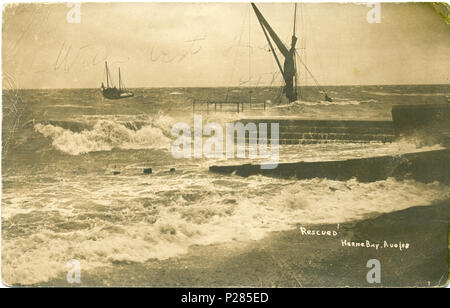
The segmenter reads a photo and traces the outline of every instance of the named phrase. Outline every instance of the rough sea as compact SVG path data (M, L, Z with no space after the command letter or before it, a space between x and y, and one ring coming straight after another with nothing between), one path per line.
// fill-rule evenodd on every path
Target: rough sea
M324 102L315 88L304 88L301 101L289 104L276 104L280 88L156 88L134 89L134 98L119 100L105 100L98 89L25 90L11 89L3 91L2 196L2 269L4 282L10 284L36 284L66 274L68 260L76 259L83 263L83 271L112 265L117 262L143 262L153 258L164 259L184 255L192 245L205 245L235 241L249 241L262 239L271 232L292 229L299 223L342 223L420 205L428 205L447 199L448 189L445 183L434 182L426 184L407 179L400 181L391 178L373 183L361 183L356 180L339 181L317 178L309 180L281 179L253 176L246 178L213 174L208 171L209 165L236 163L248 160L174 159L169 148L176 137L171 135L171 127L178 122L193 123L192 99L248 101L251 94L253 105L267 101L267 110L245 110L237 114L234 108L221 113L202 113L204 122L224 123L242 118L266 116L293 117L312 119L369 119L390 120L392 104L446 103L449 90L449 85L407 86L353 86L325 87L334 102ZM442 148L439 144L424 146L416 140L401 139L392 143L373 142L367 143L330 142L306 145L280 145L280 161L313 161L400 154ZM143 175L143 168L152 168L153 174Z

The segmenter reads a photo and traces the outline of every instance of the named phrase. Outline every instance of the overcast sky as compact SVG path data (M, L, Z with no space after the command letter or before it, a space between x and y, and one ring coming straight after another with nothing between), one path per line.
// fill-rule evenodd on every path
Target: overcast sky
M127 87L270 85L277 68L260 26L249 4L243 3L135 3L113 4L81 4L81 23L68 23L66 16L70 9L64 4L49 4L43 5L25 4L3 8L3 77L13 78L20 88L98 88L104 78L104 61L107 60L116 79L119 65ZM299 52L309 68L322 85L373 84L448 84L450 67L450 29L430 5L417 3L381 4L381 22L370 24L365 17L371 9L363 4L309 4L298 5L297 31ZM279 4L261 3L257 6L284 42L289 43L292 32L294 4ZM306 80L303 67L298 65L302 83L313 84L309 76ZM275 76L275 85L279 85L279 76Z

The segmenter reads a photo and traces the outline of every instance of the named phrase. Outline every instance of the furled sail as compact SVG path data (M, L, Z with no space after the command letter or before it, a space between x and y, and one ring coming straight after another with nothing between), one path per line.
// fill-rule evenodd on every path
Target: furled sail
M292 36L291 45L289 49L285 46L276 33L269 24L254 3L251 3L253 9L256 15L264 33L269 44L269 46L274 56L281 73L285 82L285 86L283 91L290 102L297 101L296 79L297 71L296 73L295 52L295 46L297 41L297 37L295 35L295 25L294 28L294 32ZM271 38L285 59L283 67L281 66L280 62L271 42L270 38ZM295 24L295 16L294 18L294 26Z

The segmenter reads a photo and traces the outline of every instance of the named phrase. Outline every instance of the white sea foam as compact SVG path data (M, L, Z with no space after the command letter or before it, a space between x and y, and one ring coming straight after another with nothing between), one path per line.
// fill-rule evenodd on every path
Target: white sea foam
M288 104L274 106L274 108L284 108L300 106L343 106L358 105L362 102L358 101L350 100L347 100L343 101L335 101L331 102L327 101L319 101L315 102L307 101L295 101Z
M369 91L363 90L360 92L364 92L369 93L374 95L383 96L424 96L433 97L444 96L444 97L448 96L448 93L401 93L389 92L385 92Z
M84 271L100 266L107 266L117 262L144 262L153 258L164 259L186 253L191 245L203 245L236 241L248 241L261 239L270 232L292 229L298 223L338 223L419 205L427 205L447 198L447 187L439 183L424 184L410 180L400 181L389 179L372 183L360 183L353 179L345 182L322 179L295 181L254 176L249 178L225 177L205 173L183 177L163 176L157 178L141 177L128 177L122 180L113 177L109 180L94 178L54 185L55 195L44 194L39 190L28 192L29 197L41 196L40 202L46 202L46 206L29 214L18 211L23 200L17 198L17 193L8 191L4 193L5 230L10 236L3 238L3 278L6 283L37 283L67 273L66 262L74 258L80 261ZM14 216L20 214L20 225L14 225ZM61 195L68 196L71 202L61 202ZM24 236L19 235L27 230L32 233ZM76 189L85 193L71 193ZM42 217L42 221L36 221L36 217ZM47 192L53 188L45 187ZM131 180L135 185L128 185Z
M120 163L126 165L119 176L105 175L100 172L78 172L78 163L61 178L52 168L52 161L43 170L37 162L30 171L26 163L18 175L4 177L2 201L2 280L8 284L25 284L42 282L52 278L66 278L67 269L67 260L76 259L81 262L82 277L93 268L110 265L117 262L144 262L152 258L165 259L186 253L192 245L200 245L261 239L272 231L292 229L298 223L340 223L369 216L448 199L448 186L438 183L424 184L410 180L400 181L389 179L372 183L360 183L354 180L340 182L325 179L297 180L278 179L255 176L247 178L209 174L206 169L213 162L209 160L174 162L168 153L159 167L167 171L168 165L176 164L176 172L169 175L155 168L152 176L142 176L142 167L148 162L128 162L128 157ZM170 127L181 120L192 125L192 115L190 111L177 118L161 114L124 114L129 110L113 103L115 114L105 115L104 105L94 104L99 108L96 115L72 115L60 109L61 122L79 120L82 124L75 133L61 123L51 125L35 124L34 129L50 139L55 149L74 155L95 151L107 151L114 148L131 149L163 148L171 144ZM280 157L284 160L307 161L361 157L437 149L441 147L418 148L411 141L401 141L390 144L336 144L281 147ZM204 122L223 123L256 114L255 109L243 113L211 114L204 117ZM364 102L376 102L370 101L340 101L336 103L360 105L362 111L351 115L356 118L368 117ZM327 118L340 115L335 111L343 108L324 108L331 111L319 114ZM84 157L68 157L60 162L70 169L71 161ZM42 109L34 109L37 115L44 115L48 105L43 105ZM69 96L54 99L64 102L72 101ZM319 106L330 102L305 102ZM106 168L108 161L100 161L99 165ZM306 108L314 110L312 116L322 108ZM266 111L264 115L272 117L273 113ZM137 105L137 110L149 106Z
M66 104L62 105L51 105L47 107L54 108L81 108L92 109L95 107L91 106L76 105L70 104Z
M36 131L52 139L52 145L57 149L71 155L76 155L98 151L109 151L114 148L125 149L140 149L159 148L168 149L170 146L170 139L165 135L161 129L151 125L145 126L135 131L113 121L105 120L99 120L91 130L84 130L78 133L58 126L50 125L36 124L34 127Z

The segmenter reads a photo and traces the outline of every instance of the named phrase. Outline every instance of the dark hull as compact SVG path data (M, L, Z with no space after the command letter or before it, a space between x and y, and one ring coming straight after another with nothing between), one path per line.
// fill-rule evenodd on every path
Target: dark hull
M122 99L132 97L135 95L131 92L127 92L119 90L115 88L104 88L106 89L102 89L102 93L105 99Z

